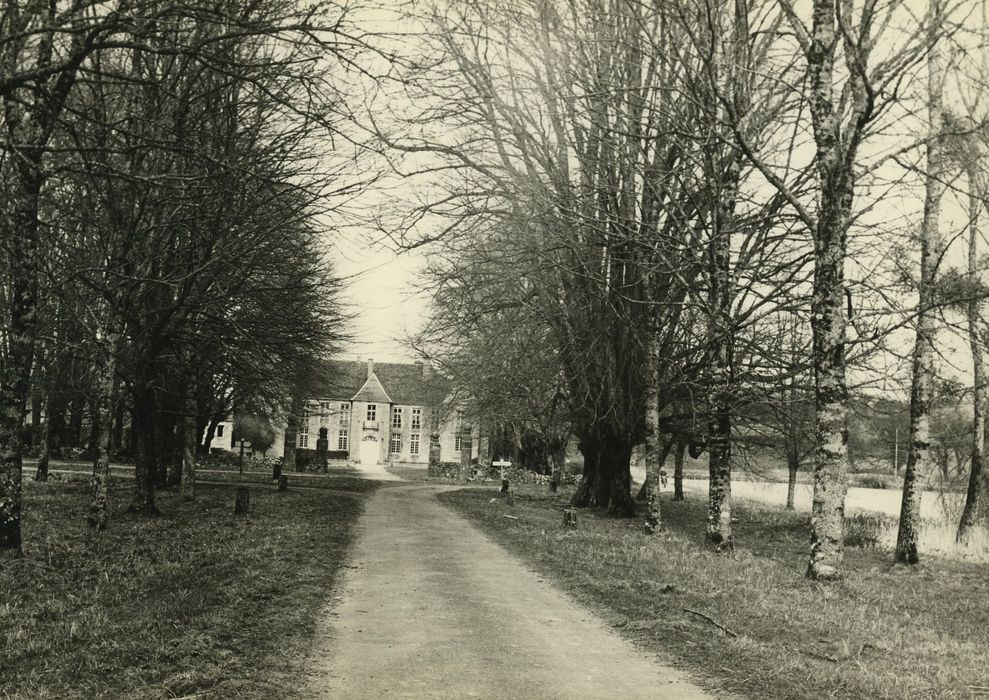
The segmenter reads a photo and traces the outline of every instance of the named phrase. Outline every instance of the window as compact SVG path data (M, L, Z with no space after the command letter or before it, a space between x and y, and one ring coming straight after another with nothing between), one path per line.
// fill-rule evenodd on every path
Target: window
M298 440L297 440L299 448L308 448L309 430L308 422L303 423L298 432Z
M216 437L218 437L222 438L224 434L224 430L225 426L223 424L219 424L216 429Z
M351 408L351 404L346 402L340 404L340 410L342 419L346 418L349 419Z
M301 419L303 421L308 421L310 414L310 410L308 402L305 402L302 408Z
M410 435L410 455L415 456L419 455L420 440L420 436L417 432Z
M397 455L401 453L401 433L397 432L392 432L390 438L390 453Z
M337 450L349 450L349 428L341 427L338 433L338 443Z
M440 426L440 422L439 411L433 410L430 414L430 432L439 432Z
M421 420L422 408L412 408L411 411L411 426L410 426L412 430L419 430L421 427Z
M402 411L400 407L396 406L392 408L392 428L402 428Z
M455 424L455 443L454 452L460 452L462 448L462 436L464 420L464 410L457 410Z
M367 421L376 421L376 404L367 404L367 410L366 417Z

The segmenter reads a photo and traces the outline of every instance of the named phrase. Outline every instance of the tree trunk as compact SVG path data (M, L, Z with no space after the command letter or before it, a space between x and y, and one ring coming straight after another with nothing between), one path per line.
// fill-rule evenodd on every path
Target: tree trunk
M566 440L555 438L551 447L551 457L553 466L550 484L551 491L555 493L558 486L564 483L566 476Z
M118 404L115 410L114 419L112 430L112 450L111 454L119 457L121 451L124 447L124 427L125 409L122 402L118 401Z
M222 421L222 417L215 416L211 416L207 421L202 443L203 451L207 456L212 448L212 441L215 436L217 428Z
M297 431L298 420L297 415L298 401L293 401L292 408L289 413L284 431L282 471L283 473L296 470L296 453Z
M646 478L642 488L645 492L644 499L647 505L646 531L651 534L661 530L661 516L660 495L662 488L662 475L668 455L673 446L673 436L662 442L658 457L658 464L655 469L651 470L647 467Z
M183 500L194 500L195 496L196 464L196 450L198 443L196 432L197 422L197 405L194 397L194 393L190 390L185 400L184 407L183 453L182 466L183 471L180 486L180 492Z
M135 439L135 473L133 497L128 511L148 515L160 515L155 503L156 458L157 454L155 443L155 406L153 392L149 387L134 391L133 428Z
M106 343L106 355L103 359L98 382L96 407L94 418L97 428L97 437L95 441L96 457L93 474L90 505L87 520L89 527L99 530L105 530L108 522L108 494L110 478L110 458L112 443L112 424L116 400L116 385L115 374L117 343L115 335L110 334Z
M629 440L613 436L604 436L596 439L582 438L580 448L584 458L584 471L582 481L572 499L571 504L577 507L591 507L604 508L608 514L624 517L634 517L635 511L631 491L630 461L631 455L631 444Z
M731 523L731 361L730 298L717 300L711 341L714 366L710 375L713 392L708 442L709 456L709 500L705 541L719 551L733 549L733 537ZM712 294L730 296L730 290L724 288L731 282L727 269L720 269L717 274L712 276ZM720 268L727 263L728 249L718 244L714 256L717 261L715 266ZM713 278L721 278L715 284Z
M795 511L795 490L797 479L797 475L799 468L799 456L796 446L792 444L788 444L787 449L788 483L786 510Z
M166 414L164 407L156 402L156 411L154 435L155 439L155 487L160 490L169 487L169 469L173 462L174 448L175 418L171 415Z
M49 411L52 406L52 400L50 389L46 394L44 403L45 417L41 430L40 438L39 453L35 476L35 481L45 482L48 480L49 472L49 467L52 450L52 417Z
M43 395L41 390L36 386L32 388L31 399L31 446L33 451L40 454L40 449L42 438L41 434L43 430L41 420L43 400ZM38 368L35 366L35 377L34 381L38 382L37 374ZM37 359L39 363L44 363L44 359L43 355Z
M848 464L847 441L847 388L845 374L845 344L846 326L844 268L847 240L847 226L851 200L851 183L839 179L834 182L826 182L815 250L815 272L811 319L815 376L816 442L813 501L811 519L811 553L807 575L811 578L826 580L839 578L843 556L844 510Z
M731 415L733 395L732 362L733 330L731 314L732 295L731 262L731 237L735 222L735 205L740 175L740 165L737 158L733 158L718 198L717 219L709 249L709 276L710 290L708 328L708 343L711 350L712 362L710 373L711 407L708 429L709 473L709 501L705 541L719 551L733 550L733 537L731 523Z
M678 440L674 454L674 490L673 501L684 501L685 499L683 488L683 472L685 453L687 446L687 441Z
M985 496L987 488L984 466L986 435L987 386L985 363L985 351L981 333L982 317L979 301L972 299L967 304L967 318L969 341L973 363L973 428L970 471L966 498L957 533L957 542L966 543L973 527L977 522L986 520ZM973 281L979 280L978 242L979 238L978 222L982 204L980 194L976 189L979 175L976 162L969 162L967 166L969 193L969 233L968 272Z
M921 244L919 295L911 393L909 452L904 476L903 491L895 555L896 562L914 564L919 561L918 547L921 494L916 478L930 474L932 457L930 447L930 405L934 378L933 353L936 332L933 288L942 247L939 232L940 204L944 188L943 181L942 72L940 52L935 42L928 53L928 114L929 122L924 215L920 232ZM936 42L940 13L939 0L932 0L932 40Z
M657 312L652 303L652 282L651 275L646 275L643 283L649 321L646 342L646 379L644 392L645 408L645 433L644 454L646 475L643 486L645 493L646 506L645 529L647 533L653 534L661 529L661 472L664 460L661 456L659 421L660 417L659 386L659 343L657 323Z
M39 198L43 182L40 150L26 148L15 169L14 184L7 196L12 200L13 209L6 238L8 249L8 312L6 337L7 355L0 367L0 555L21 556L22 537L21 532L22 502L23 427L30 388L30 379L37 321L38 221ZM7 124L8 129L16 130L17 124Z
M172 443L169 448L171 458L167 484L169 488L180 486L183 477L184 467L186 422L183 418L179 418L175 423Z
M82 448L82 426L86 400L85 396L79 396L70 401L69 412L69 436L68 441L74 448Z

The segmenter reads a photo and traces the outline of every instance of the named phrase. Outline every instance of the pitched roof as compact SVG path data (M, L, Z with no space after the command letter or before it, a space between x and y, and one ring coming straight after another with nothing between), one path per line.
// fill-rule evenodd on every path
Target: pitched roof
M376 373L372 373L351 400L355 401L392 403L391 399L378 378Z
M373 379L377 380L376 384L368 379L366 362L360 361L351 361L336 360L328 362L324 397L333 399L363 401L367 400L417 406L440 406L451 391L450 381L434 371L424 373L422 366L411 363L374 363ZM366 387L372 394L370 399L358 396ZM383 396L373 394L379 388Z

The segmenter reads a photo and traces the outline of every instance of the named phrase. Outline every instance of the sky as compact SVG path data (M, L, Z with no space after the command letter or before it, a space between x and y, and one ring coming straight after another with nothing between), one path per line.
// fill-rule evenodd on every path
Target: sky
M380 244L375 244L368 234L358 231L345 232L334 244L336 272L345 282L344 301L357 316L349 327L354 337L352 342L343 348L341 355L347 359L361 359L372 358L379 361L410 361L415 359L401 341L404 336L417 330L427 310L428 300L421 294L417 294L414 287L424 260L420 254L397 255Z
M344 299L356 316L350 327L354 340L341 351L347 359L373 358L380 361L409 361L415 358L401 340L419 328L428 310L428 298L416 292L415 285L425 261L421 252L397 255L386 245L379 243L366 230L350 229L336 234L333 242L336 271L345 281ZM893 222L908 229L919 221L922 191L905 191L877 207L871 214L879 226L890 226ZM963 338L942 332L941 339L942 362L950 374L968 375L970 366L966 344ZM896 132L885 134L863 149L875 157L889 144L901 145L905 138L916 138L916 132L922 130L921 113L910 115L909 124L898 122ZM407 27L396 21L395 9L385 0L380 8L361 17L362 24L378 31L396 32L395 41ZM948 196L942 223L945 233L952 239L964 226L965 215ZM383 200L371 194L369 206L375 210L402 197L400 191L389 193ZM960 257L965 240L959 236L952 247L954 254L948 258ZM912 338L905 332L903 352L908 355ZM963 265L963 259L946 261Z

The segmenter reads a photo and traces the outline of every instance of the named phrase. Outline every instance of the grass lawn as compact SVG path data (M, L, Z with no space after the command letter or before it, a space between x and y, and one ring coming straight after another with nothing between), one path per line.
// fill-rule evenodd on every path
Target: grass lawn
M576 530L562 528L562 512L568 493L550 494L542 487L518 487L514 507L506 504L489 488L444 493L439 497L535 568L599 612L624 634L720 687L756 698L963 698L989 695L989 565L931 560L913 570L891 566L891 554L874 549L847 548L848 576L838 584L819 584L804 578L809 542L808 516L767 509L754 504L736 504L736 552L732 555L714 555L702 547L707 504L697 499L683 503L664 502L665 533L651 538L642 532L641 520L620 520L581 510ZM730 630L728 634L702 615Z
M330 466L327 472L303 472L291 471L285 472L290 487L306 487L358 492L366 492L377 488L376 482L356 476L353 469ZM212 481L254 483L261 485L272 485L270 469L259 470L254 463L248 463L253 469L245 468L242 474L235 466L222 469L197 468L197 481ZM51 467L54 478L63 478L72 479L80 476L88 482L93 468L92 463L83 461L60 461L52 463ZM132 477L135 466L128 464L112 464L111 471L114 476ZM34 473L35 465L31 463L25 467L25 474L30 478Z
M173 493L159 493L159 506L166 515L152 519L121 513L124 498L117 498L109 529L103 533L90 532L85 524L87 485L74 481L40 484L25 480L25 558L0 562L0 698L123 698L234 697L267 698L292 696L303 680L303 668L320 609L327 603L362 507L361 498L312 491L252 489L250 515L233 516L234 487L199 485L195 503L184 503ZM126 481L115 480L112 491L126 494L130 487Z

